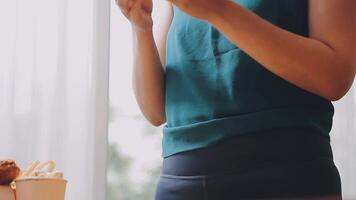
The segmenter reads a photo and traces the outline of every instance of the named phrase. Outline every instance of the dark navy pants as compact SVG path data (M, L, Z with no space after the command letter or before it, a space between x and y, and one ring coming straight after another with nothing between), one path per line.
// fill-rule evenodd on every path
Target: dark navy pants
M156 200L224 200L257 199L341 199L341 182L338 170L334 164L330 139L308 128L295 127L293 128L283 128L266 130L233 137L208 147L175 154L164 159L162 172L157 185L155 197Z

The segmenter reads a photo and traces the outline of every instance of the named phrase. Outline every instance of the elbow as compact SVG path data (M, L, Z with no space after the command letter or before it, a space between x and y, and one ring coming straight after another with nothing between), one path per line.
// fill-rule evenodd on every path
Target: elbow
M344 97L346 93L344 93L338 92L340 93L331 94L330 93L327 97L328 100L334 102L339 100Z
M335 59L333 60L335 61L328 64L330 65L325 68L332 69L326 75L324 80L322 86L320 85L323 91L324 92L320 91L320 93L323 93L325 98L330 101L337 101L343 98L348 92L351 88L353 84L355 78L356 70L356 63L345 62L344 60L339 59ZM319 84L321 83L320 81Z
M153 126L158 127L165 123L167 121L163 120L153 120L151 121L150 121Z
M165 123L166 121L165 115L161 115L159 116L151 117L149 120L149 121L153 126L158 127Z
M330 101L337 101L343 98L348 92L351 88L352 87L355 76L355 73L349 73L349 75L343 76L342 76L336 80L329 83L329 85L327 95L327 99Z
M347 93L349 89L348 87L348 89L342 88L343 89L339 89L332 92L328 92L330 93L328 94L327 98L329 101L333 101L334 102L339 100L343 98Z

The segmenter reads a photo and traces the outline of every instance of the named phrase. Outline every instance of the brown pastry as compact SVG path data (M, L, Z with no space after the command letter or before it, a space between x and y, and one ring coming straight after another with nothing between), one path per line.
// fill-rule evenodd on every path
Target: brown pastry
M8 185L19 175L20 171L19 167L16 164L13 160L1 160L0 163L0 185Z

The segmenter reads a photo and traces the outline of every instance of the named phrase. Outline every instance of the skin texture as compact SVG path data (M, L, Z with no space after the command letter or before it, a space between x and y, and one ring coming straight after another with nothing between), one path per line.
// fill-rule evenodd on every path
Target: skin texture
M125 17L132 23L134 63L132 78L132 85L137 102L143 114L150 123L155 126L159 126L166 121L165 117L164 78L164 62L165 56L163 55L165 51L165 38L173 15L169 12L169 17L165 18L161 23L165 24L163 31L164 31L163 37L159 38L156 45L154 38L152 15L152 0L115 0ZM167 2L167 6L171 4ZM156 47L159 46L160 50Z
M356 1L352 0L310 0L309 20L310 28L310 37L304 37L285 30L274 25L234 2L229 0L169 0L175 5L188 14L200 19L205 20L214 26L235 44L267 69L282 78L308 91L332 101L338 100L344 96L350 88L355 77L356 63L356 23L356 15L354 14L356 9Z
M354 11L356 7L356 0L309 0L309 19L310 37L304 37L290 32L274 25L234 2L230 0L168 0L167 8L172 11L172 4L188 14L199 19L207 21L214 26L241 49L273 73L297 86L331 101L336 101L342 98L351 87L355 77L356 67L356 18ZM153 25L151 16L152 0L116 0L122 12L130 21L133 27L135 64L134 63L133 86L137 101L145 117L155 126L159 126L166 122L164 104L165 41L167 32L171 22L173 11L168 12L168 16L161 21L164 25L164 34L157 39L157 46L155 42L152 29Z

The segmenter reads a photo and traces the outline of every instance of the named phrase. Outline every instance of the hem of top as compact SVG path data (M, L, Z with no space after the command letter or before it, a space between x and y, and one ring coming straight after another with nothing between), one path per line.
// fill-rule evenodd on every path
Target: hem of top
M213 119L186 125L174 127L170 127L166 124L163 128L162 151L161 157L165 158L169 156L181 152L206 147L214 144L224 139L232 136L243 135L253 132L276 128L299 127L308 127L313 129L330 140L329 132L331 131L333 113L320 111L321 110L306 110L301 108L293 109L287 108L289 109L277 109L246 114ZM239 124L243 124L240 127Z

